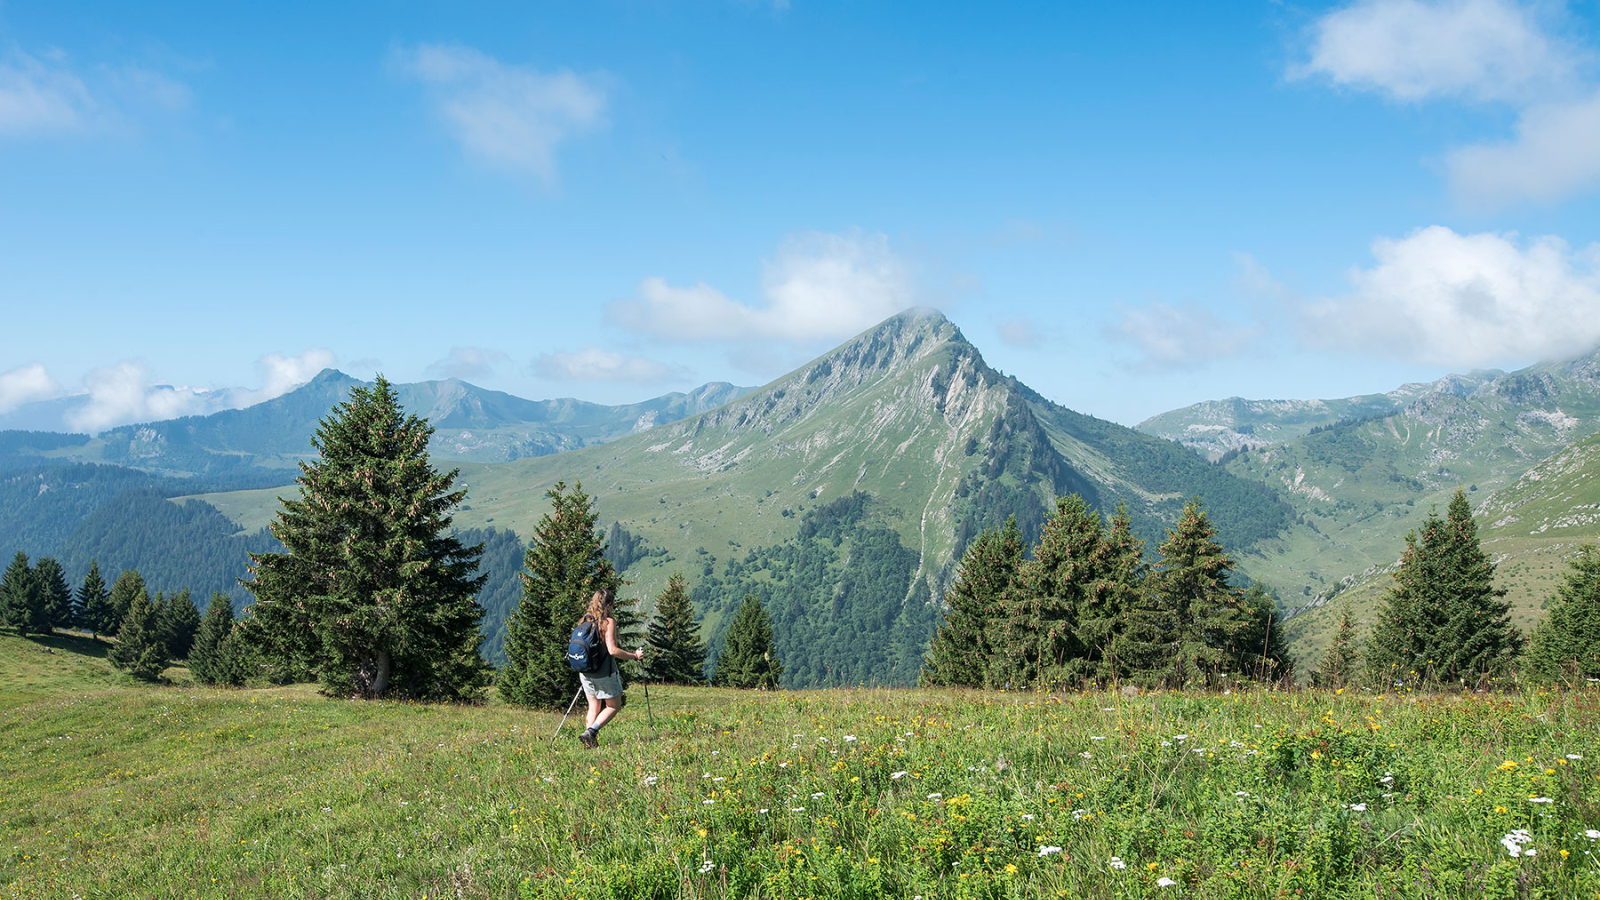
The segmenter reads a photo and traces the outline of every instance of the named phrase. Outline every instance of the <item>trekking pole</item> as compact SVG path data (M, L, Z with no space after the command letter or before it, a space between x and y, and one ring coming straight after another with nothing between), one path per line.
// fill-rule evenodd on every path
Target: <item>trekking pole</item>
M583 688L580 686L572 701L558 726L555 733L551 736L553 741L558 735L571 711L575 707L577 700L583 695Z
M644 690L647 708L647 715L649 719L649 724L654 734L656 730L653 719L653 713L650 702L648 692L648 681L642 681L641 684Z

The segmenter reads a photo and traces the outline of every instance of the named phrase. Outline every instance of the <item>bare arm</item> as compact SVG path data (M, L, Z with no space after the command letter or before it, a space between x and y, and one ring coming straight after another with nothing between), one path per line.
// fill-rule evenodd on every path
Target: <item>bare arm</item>
M603 630L605 643L608 653L613 657L622 657L637 660L643 660L642 650L638 652L630 652L620 649L616 642L616 620L612 618L606 618Z

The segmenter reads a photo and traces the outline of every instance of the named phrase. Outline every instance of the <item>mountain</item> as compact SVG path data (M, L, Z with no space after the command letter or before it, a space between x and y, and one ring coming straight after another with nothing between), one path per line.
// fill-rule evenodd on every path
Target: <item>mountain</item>
M675 570L686 574L715 653L726 618L748 592L762 597L772 615L789 685L913 682L960 552L978 531L1015 515L1030 538L1036 535L1054 496L1076 492L1106 511L1125 501L1139 533L1154 545L1191 495L1206 501L1227 542L1242 550L1271 539L1292 522L1293 513L1269 488L1237 477L1177 444L1065 409L988 366L955 325L931 309L897 315L782 378L715 409L609 442L553 455L461 467L470 497L455 519L459 527L498 528L529 536L549 507L545 492L557 482L580 483L596 500L603 522L617 522L637 545L625 567L632 597L651 597ZM261 491L205 496L236 521L252 528L270 518L276 493Z
M1537 465L1600 430L1600 352L1508 373L1476 373L1394 391L1406 401L1394 413L1336 423L1297 437L1230 455L1225 466L1231 474L1270 486L1295 509L1296 524L1260 546L1245 568L1284 593L1285 604L1305 610L1291 618L1286 629L1302 662L1314 659L1338 617L1324 607L1335 597L1352 600L1359 615L1368 618L1386 589L1406 533L1422 524L1431 510L1442 509L1455 489L1465 488L1476 505L1495 492L1509 489ZM1496 576L1517 603L1516 622L1525 627L1533 621L1542 598L1538 573L1520 566L1506 566ZM1504 515L1496 512L1480 528Z
M1141 432L1179 442L1215 459L1232 452L1281 442L1335 425L1396 414L1418 397L1441 392L1463 397L1505 373L1494 371L1480 371L1465 375L1451 375L1434 382L1407 384L1387 393L1326 400L1249 400L1238 397L1207 401L1156 415L1134 426Z
M170 475L217 474L259 469L276 470L281 483L292 481L295 463L312 452L310 438L319 420L355 386L366 383L329 368L291 392L248 407L116 428L92 438L86 435L52 438L33 432L0 432L0 470L20 465L97 462L136 467ZM532 401L451 379L394 386L406 409L429 418L437 428L430 450L441 459L493 461L560 452L601 442L705 411L749 391L726 383L709 383L689 393L671 393L639 403L609 406L570 399Z

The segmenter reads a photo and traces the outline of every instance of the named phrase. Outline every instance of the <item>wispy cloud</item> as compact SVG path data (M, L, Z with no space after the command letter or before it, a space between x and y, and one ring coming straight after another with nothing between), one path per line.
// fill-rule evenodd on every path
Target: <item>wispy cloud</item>
M565 68L548 74L525 66L509 65L475 49L457 45L425 44L395 53L399 69L426 85L436 114L469 155L500 169L530 174L550 184L557 179L556 152L558 145L572 137L604 126L608 94L598 78L580 76Z
M1430 226L1399 239L1383 238L1373 244L1374 265L1349 272L1350 293L1306 304L1302 315L1307 342L1350 351L1455 367L1487 366L1566 356L1592 349L1600 339L1600 243L1575 251L1565 241L1552 235L1524 240L1515 234L1459 234L1445 226Z
M238 407L248 406L278 397L310 381L320 372L337 364L337 357L332 351L324 348L312 348L297 356L287 356L277 353L269 353L257 360L256 367L262 379L262 388L254 391L234 391L235 399L230 405Z
M1511 0L1360 0L1319 17L1309 31L1309 59L1289 69L1290 78L1324 78L1335 85L1379 93L1402 103L1443 99L1508 105L1520 112L1512 139L1458 148L1447 154L1446 165L1451 191L1465 207L1490 209L1525 201L1552 202L1600 184L1600 90L1579 75L1593 53L1558 35L1564 12L1559 5L1518 3Z
M1103 328L1108 339L1131 345L1139 351L1140 357L1133 367L1143 371L1151 371L1193 368L1210 361L1236 356L1261 334L1261 328L1224 321L1209 310L1195 303L1173 306L1159 300L1142 306L1122 306L1119 320Z
M805 341L847 338L915 304L917 286L910 266L890 249L886 235L851 232L843 234L812 233L789 238L763 266L762 306L743 303L702 282L690 287L673 287L660 277L645 278L631 298L615 301L607 308L607 320L625 329L658 338L689 341L716 340L766 340Z
M7 413L26 403L52 399L62 394L60 386L42 364L34 363L16 367L0 375L0 414Z
M427 368L428 373L447 378L467 379L484 378L493 374L499 366L508 360L507 354L493 349L469 346L454 346L447 356L430 364Z
M544 379L561 382L600 382L646 384L687 377L688 373L683 368L637 356L628 356L590 346L575 352L553 352L539 355L529 366L530 373Z
M142 114L150 110L174 112L188 107L191 97L188 87L163 75L135 65L102 65L78 66L61 51L33 54L14 49L0 54L0 138L37 139L105 133L125 129Z
M156 421L209 411L204 390L153 383L149 369L142 361L130 360L93 370L83 380L88 392L87 403L65 413L66 424L72 429L96 433L118 425L144 421Z

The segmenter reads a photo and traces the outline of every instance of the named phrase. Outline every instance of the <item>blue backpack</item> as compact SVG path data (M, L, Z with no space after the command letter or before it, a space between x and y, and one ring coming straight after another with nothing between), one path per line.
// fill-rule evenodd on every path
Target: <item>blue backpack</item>
M572 670L581 673L594 673L604 668L609 656L604 644L604 638L598 623L586 618L578 624L573 631L568 646L567 659Z

